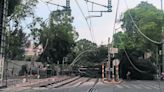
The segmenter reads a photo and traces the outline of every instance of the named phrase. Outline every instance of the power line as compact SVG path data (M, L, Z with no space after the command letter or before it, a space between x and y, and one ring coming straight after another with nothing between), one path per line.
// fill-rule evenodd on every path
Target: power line
M52 12L49 7L47 2L42 1L44 0L39 0L44 4L45 4L50 12L51 13ZM48 2L49 2L49 1L48 0Z
M113 36L116 32L116 27L115 29L117 20L119 7L120 0L118 0L117 5L115 16L115 19L113 29ZM113 48L114 41L114 37L112 40L112 46Z
M82 10L82 9L79 4L77 0L74 0L78 7L80 11L86 22L90 32L91 37L93 42L96 42L94 40L94 36L92 34L92 30L90 26L84 13Z
M126 0L124 0L125 2L125 4L128 10L129 10L128 13L129 16L134 25L139 33L145 38L151 42L157 44L161 44L163 42L160 42L153 40L144 34L137 25L134 20L132 16L127 3Z
M139 72L144 73L148 73L150 71L145 71L141 70L137 67L136 67L135 63L134 65L128 54L125 48L126 47L123 47L124 53L125 51L126 56L128 59L128 60L134 69L138 71ZM118 12L119 8L119 4L120 0L118 0L116 11L114 25L113 30L113 34L116 33L116 28L115 27L117 20ZM119 38L121 42L122 43L123 43L122 39L119 35ZM120 26L120 28L121 28L121 27ZM123 44L123 46L124 46L124 45Z
M127 52L125 48L125 45L123 45L123 49L128 60L132 66L135 70L141 73L149 73L151 71L145 71L138 68L133 62L130 58L130 57ZM121 37L119 36L117 37L120 39L121 43L123 43L124 44Z
M93 26L91 18L89 18L90 22L90 25L93 37L94 37L94 41L96 42L96 39L95 38ZM89 8L86 0L87 9L88 13L88 16L90 16Z

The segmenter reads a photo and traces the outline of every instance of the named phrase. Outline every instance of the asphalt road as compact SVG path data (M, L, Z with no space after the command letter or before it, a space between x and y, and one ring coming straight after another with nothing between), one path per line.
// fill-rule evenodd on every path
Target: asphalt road
M19 91L22 92L164 92L164 82L160 82L160 83L157 81L142 81L138 80L134 81L124 81L120 84L115 85L113 84L106 84L102 83L100 79L97 82L97 79L81 78L75 81L58 88L54 88L53 85L49 86L50 87L36 88L30 88L25 90ZM92 90L91 88L94 86L94 87Z

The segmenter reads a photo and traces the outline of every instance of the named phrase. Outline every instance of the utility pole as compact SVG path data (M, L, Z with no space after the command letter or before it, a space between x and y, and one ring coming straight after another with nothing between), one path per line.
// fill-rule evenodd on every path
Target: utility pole
M7 67L6 65L6 69L5 73L4 71L5 67L4 69L5 63L4 60L5 62L5 41L6 37L5 36L6 24L7 20L6 22L7 18L8 10L8 0L0 0L0 79L1 83L0 86L5 86L3 84L4 76L4 72L6 75L7 73ZM7 88L7 75L6 76L6 85L5 85ZM7 62L6 64L7 66Z
M110 78L111 74L110 76L111 70L110 72L111 68L110 64L111 66L110 62L111 63L110 50L110 38L108 38L108 64L107 62L108 66L108 71L109 69L108 74L108 75L107 79L110 80L111 80L111 76Z
M162 72L164 72L164 28L162 26ZM161 9L163 15L163 0L161 0ZM163 18L162 21L164 20L164 16L161 17Z

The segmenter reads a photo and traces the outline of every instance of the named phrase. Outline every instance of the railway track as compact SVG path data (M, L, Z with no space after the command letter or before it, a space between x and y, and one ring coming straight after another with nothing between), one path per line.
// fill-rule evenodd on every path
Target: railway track
M88 91L89 92L93 92L97 89L95 87L99 80L99 78L97 78L93 85Z

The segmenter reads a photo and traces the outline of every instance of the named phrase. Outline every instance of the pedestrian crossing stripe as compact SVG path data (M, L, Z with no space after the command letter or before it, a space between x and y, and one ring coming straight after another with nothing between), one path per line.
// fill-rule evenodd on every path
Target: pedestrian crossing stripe
M124 88L130 88L128 89L132 88L141 89L147 89L149 90L154 89L158 90L161 89L157 86L151 85L147 85L147 86L142 84L138 85L132 84L129 85L125 84L121 84L119 85L115 85L116 87L121 89Z
M131 85L138 89L143 89L141 87L133 84Z
M133 88L125 84L121 84L124 86L128 88Z
M150 87L148 87L144 85L140 85L143 87L147 89L153 89Z
M155 89L161 89L159 87L151 85L150 87L154 88Z
M115 85L119 88L124 88L120 85Z

